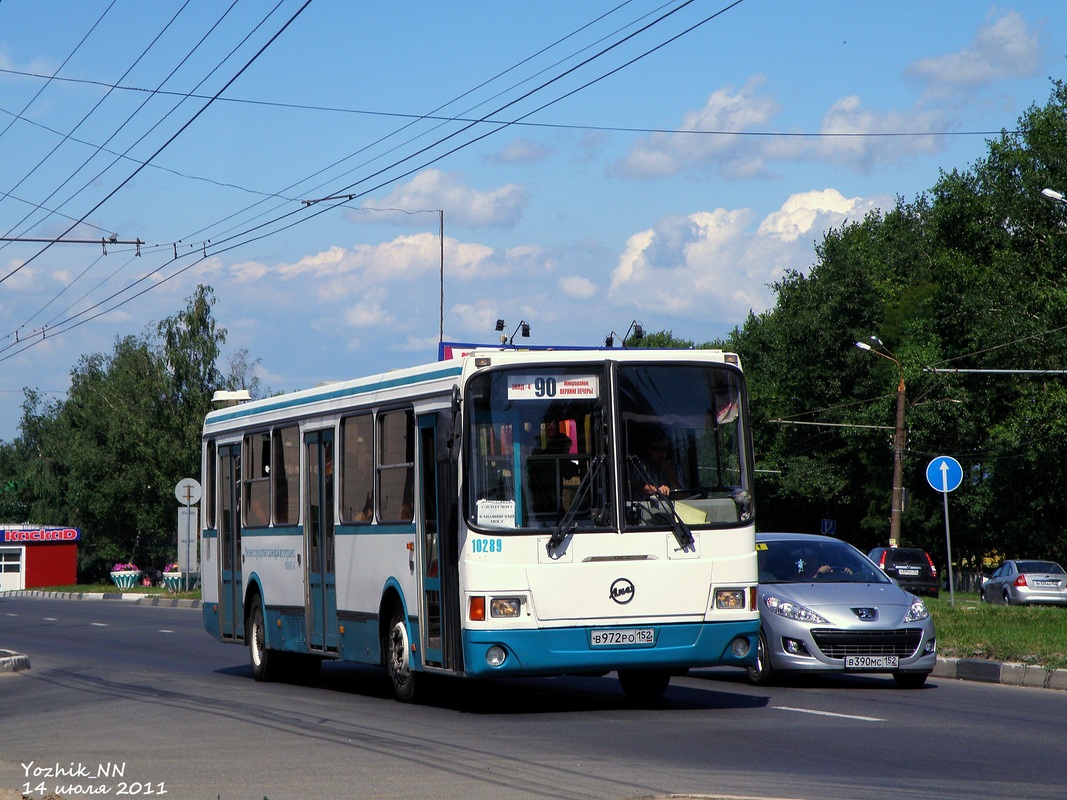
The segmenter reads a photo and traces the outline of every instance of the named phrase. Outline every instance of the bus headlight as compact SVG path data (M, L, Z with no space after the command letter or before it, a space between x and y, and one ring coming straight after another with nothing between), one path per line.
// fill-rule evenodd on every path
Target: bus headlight
M506 651L501 646L493 645L487 649L485 656L487 664L492 667L498 667L502 665L506 658Z
M493 597L490 603L490 615L494 618L516 618L520 616L522 602L520 597Z
M742 589L720 589L715 591L715 606L717 609L734 610L742 610L746 608L745 597L745 591Z

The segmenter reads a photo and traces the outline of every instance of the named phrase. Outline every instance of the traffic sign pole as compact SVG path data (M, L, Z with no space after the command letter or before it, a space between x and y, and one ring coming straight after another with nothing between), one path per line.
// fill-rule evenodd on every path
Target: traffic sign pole
M929 463L926 472L927 481L933 489L941 492L943 496L948 575L948 580L950 592L950 604L954 608L954 585L948 502L948 493L958 488L962 481L962 468L957 460L949 456L938 456Z

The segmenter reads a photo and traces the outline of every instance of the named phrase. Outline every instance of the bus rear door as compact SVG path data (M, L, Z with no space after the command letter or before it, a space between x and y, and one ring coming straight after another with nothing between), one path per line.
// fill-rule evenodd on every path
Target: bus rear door
M334 430L328 429L305 434L307 505L304 522L308 623L310 649L322 652L338 652L338 625L336 599L334 493Z
M241 640L244 636L244 622L242 584L240 490L241 444L222 445L218 449L218 505L219 549L219 601L220 635L223 640Z

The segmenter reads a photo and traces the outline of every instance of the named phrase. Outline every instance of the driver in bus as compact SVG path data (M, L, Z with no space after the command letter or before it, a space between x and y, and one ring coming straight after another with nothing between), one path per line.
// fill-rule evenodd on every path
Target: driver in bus
M681 478L683 472L679 464L669 458L670 445L666 437L659 433L646 442L644 457L640 461L641 467L638 476L639 491L647 495L659 494L666 496L673 490L681 489L683 484Z

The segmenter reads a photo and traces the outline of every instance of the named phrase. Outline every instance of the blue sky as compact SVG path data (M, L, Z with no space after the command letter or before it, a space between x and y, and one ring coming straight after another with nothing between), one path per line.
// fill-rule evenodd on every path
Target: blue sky
M770 285L789 270L808 270L824 231L930 189L941 170L964 169L985 154L988 133L1012 128L1029 105L1043 105L1067 66L1067 19L1058 0L895 2L757 0L680 2L362 3L327 0L151 2L136 0L3 0L0 4L0 224L5 238L92 240L91 244L0 241L0 440L16 436L24 386L61 398L82 354L111 351L116 337L141 333L180 310L200 282L214 287L216 320L229 331L224 358L245 347L271 390L290 390L435 359L442 323L445 340L493 341L495 319L531 324L531 343L594 345L633 322L700 342L720 337L775 302ZM440 210L444 219L444 303L442 299Z

